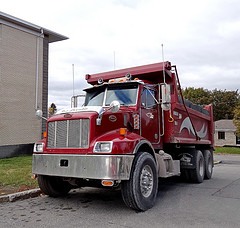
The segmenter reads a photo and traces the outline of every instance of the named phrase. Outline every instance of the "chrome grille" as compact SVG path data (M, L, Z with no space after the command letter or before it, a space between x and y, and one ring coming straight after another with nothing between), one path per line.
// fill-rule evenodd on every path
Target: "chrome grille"
M88 148L89 146L89 119L75 119L73 120L68 120L49 122L48 125L48 131L47 148Z

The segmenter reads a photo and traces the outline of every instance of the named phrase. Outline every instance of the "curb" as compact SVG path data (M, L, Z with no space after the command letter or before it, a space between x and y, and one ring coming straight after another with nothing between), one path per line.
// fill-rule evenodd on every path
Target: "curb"
M220 160L215 162L214 161L214 165L216 165L222 163L222 161Z
M38 196L42 193L40 189L41 188L36 188L38 189L35 189L19 192L6 195L0 196L0 203L9 202L15 202L15 201L24 199L33 198Z

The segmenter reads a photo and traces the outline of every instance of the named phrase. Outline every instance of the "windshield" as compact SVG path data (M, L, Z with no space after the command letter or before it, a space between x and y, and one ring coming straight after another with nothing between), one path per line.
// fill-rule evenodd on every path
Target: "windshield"
M122 105L127 105L127 106L136 104L137 98L138 85L136 84L130 84L126 85L121 85L123 86L115 85L108 86L105 92L106 87L100 88L95 88L88 90L86 95L85 106L109 106L111 102L115 100L120 102L119 103ZM106 92L106 98L104 104L104 96Z
M108 88L107 92L105 105L108 106L109 106L112 101L117 100L122 105L134 105L136 104L137 92L137 85L130 85L126 86L127 85L120 87L112 87Z
M105 89L105 87L101 88L95 89L94 88L88 91L87 90L85 101L85 106L102 106L103 102L104 95Z

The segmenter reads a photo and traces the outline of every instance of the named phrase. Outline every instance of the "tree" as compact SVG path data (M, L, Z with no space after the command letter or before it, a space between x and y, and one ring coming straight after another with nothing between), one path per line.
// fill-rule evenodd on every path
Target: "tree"
M56 106L53 102L49 108L49 117L55 114L57 110Z
M196 104L204 106L209 104L212 103L212 98L211 91L208 90L203 88L198 88L190 87L183 90L183 94L184 98L185 98L191 101Z
M233 121L237 129L236 130L236 136L240 137L240 105L239 105L235 108L234 113L234 117Z
M234 91L218 90L216 89L212 91L213 100L212 105L213 103L213 110L214 118L215 120L226 119L233 119L234 115L234 110L237 105L238 105L239 101L239 96L238 91Z

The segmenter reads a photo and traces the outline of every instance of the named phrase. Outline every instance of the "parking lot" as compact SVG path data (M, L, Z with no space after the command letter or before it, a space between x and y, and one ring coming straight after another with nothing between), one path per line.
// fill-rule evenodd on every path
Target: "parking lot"
M179 178L175 178L166 180L160 180L158 196L156 204L152 209L142 213L138 213L126 207L122 201L120 191L116 191L91 188L86 188L72 191L67 197L61 198L52 198L45 196L9 203L4 203L0 204L0 212L1 220L0 227L86 227L239 227L240 221L240 155L231 155L223 156L215 155L215 160L222 160L222 163L215 166L212 180L206 180L201 184L192 184L186 183Z

